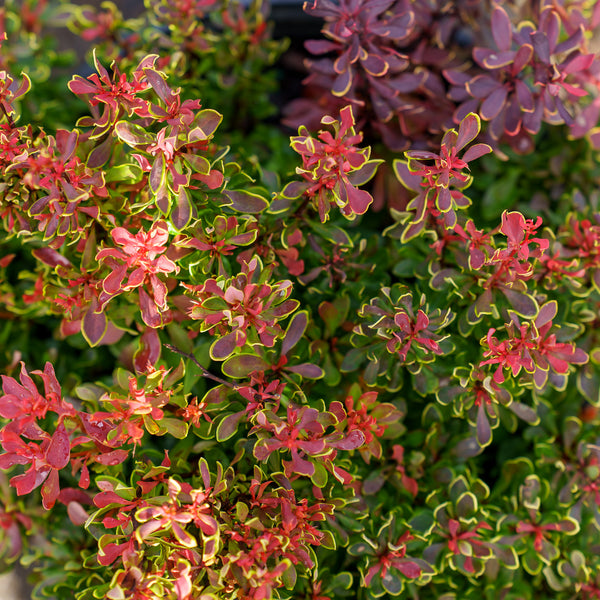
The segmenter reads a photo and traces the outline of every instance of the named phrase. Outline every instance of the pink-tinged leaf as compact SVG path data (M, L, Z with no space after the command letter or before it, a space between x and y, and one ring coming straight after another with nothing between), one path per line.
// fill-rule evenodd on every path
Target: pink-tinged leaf
M512 27L511 22L507 14L502 7L496 6L492 14L491 22L492 34L495 42L499 50L504 51L510 50L512 38Z
M448 188L438 188L438 191L436 199L436 205L439 210L443 213L447 213L452 207L452 197L450 192Z
M194 121L192 133L190 135L190 140L195 141L196 130L199 132L198 140L206 140L212 136L222 121L222 115L216 111L211 109L205 109L198 114Z
M480 121L478 116L474 113L469 113L460 123L457 138L455 144L456 149L460 150L475 139L479 133L480 129Z
M365 441L365 436L363 432L359 430L354 430L349 432L347 436L341 440L334 442L328 443L328 446L338 449L343 450L354 450L359 448L364 445Z
M108 276L104 279L102 283L104 291L110 296L117 294L121 291L121 286L127 272L127 264L122 264L112 270Z
M345 186L348 201L348 205L354 214L361 215L365 213L370 205L373 201L373 197L365 190L361 190L349 184Z
M22 409L19 400L16 396L12 395L6 395L1 397L0 398L0 416L6 419L14 419L18 417L22 414Z
M197 546L197 540L186 531L176 522L172 522L172 531L179 543L188 548L192 548Z
M90 346L93 347L101 342L106 333L108 324L106 316L103 312L97 313L98 303L97 299L94 297L89 308L83 317L81 331L84 337Z
M538 329L549 323L556 317L558 309L558 305L555 299L547 302L541 306L538 314L535 321L535 324Z
M139 300L142 319L147 326L153 328L159 328L162 324L162 318L154 301L143 288L139 288Z
M263 461L267 460L272 451L268 444L267 445L268 440L259 440L254 446L253 453L254 457L259 461Z
M231 201L231 208L240 212L251 214L256 214L265 210L269 205L268 201L261 195L241 190L226 190L222 193Z
M60 254L55 250L49 247L45 247L32 250L32 255L37 259L53 268L60 266L67 268L72 267L72 263L65 257Z
M589 54L585 55L576 55L573 59L565 61L567 64L563 66L561 70L563 74L578 73L587 69L591 67L594 62L595 58L595 54Z
M140 146L144 146L150 144L154 141L152 135L145 130L141 126L125 121L119 121L115 126L115 132L120 139L127 144L133 147Z
M285 367L287 371L298 374L305 378L312 379L318 379L324 376L324 372L322 368L314 364L310 363L302 363L302 364Z
M117 449L106 452L104 452L98 455L95 460L100 464L107 466L115 466L125 461L129 455L128 451L121 449Z
M44 482L50 471L48 467L43 470L35 470L34 468L30 468L29 470L21 475L18 475L10 479L10 485L16 489L18 495L25 495L29 493Z
M412 562L403 562L399 564L395 563L394 565L402 574L411 579L415 579L420 577L422 571L420 567L416 563Z
M146 372L149 366L154 366L160 357L161 351L161 343L156 329L150 328L146 328L144 332L139 339L139 349L135 352L133 361L136 372L141 373Z
M238 338L237 331L233 331L228 334L216 340L212 345L210 349L210 355L213 360L224 360L230 356L234 351L238 344L237 345Z
M69 82L67 87L76 95L93 94L97 93L98 89L95 84L83 78L79 75L74 75L72 80Z
M286 468L285 472L290 477L292 473L297 474L304 475L310 477L314 475L315 469L314 464L311 462L302 458L297 454L293 452L291 463L283 461ZM291 467L291 470L288 468Z
M218 442L224 442L233 436L236 432L239 424L245 413L244 411L240 411L228 415L218 423L216 431L216 438Z
M207 159L202 156L195 154L186 153L183 157L186 163L190 166L193 171L202 175L208 175L210 172L210 164Z
M490 120L498 115L506 102L507 94L507 89L503 86L493 91L482 103L480 110L481 117L485 120Z
M439 159L439 154L430 151L420 150L411 151L405 152L405 156L410 159L425 160L432 160ZM417 168L421 168L420 167L417 163Z
M192 208L188 190L183 187L181 187L177 196L175 207L172 210L170 217L173 226L179 231L187 227L192 217Z
M151 189L154 194L158 193L159 189L163 187L166 177L165 159L164 154L160 153L155 156L149 176L149 184Z
M13 466L19 464L27 464L31 462L29 458L11 453L6 453L1 455L0 456L0 469L4 470L8 469Z
M67 512L70 519L73 524L77 526L83 526L89 517L87 512L80 503L75 501L70 501L67 506Z
M475 144L467 149L462 158L463 161L468 163L479 158L484 155L492 152L492 148L486 144Z
M261 357L259 356L248 354L238 354L224 361L222 366L222 370L224 374L235 379L244 378L255 372L262 372L269 369L269 363Z
M46 452L46 461L52 468L58 470L63 468L68 464L70 456L70 441L69 436L66 432L65 426L61 423L53 435Z
M156 70L149 68L144 69L144 73L148 82L152 87L155 92L163 102L170 105L173 93L163 77Z

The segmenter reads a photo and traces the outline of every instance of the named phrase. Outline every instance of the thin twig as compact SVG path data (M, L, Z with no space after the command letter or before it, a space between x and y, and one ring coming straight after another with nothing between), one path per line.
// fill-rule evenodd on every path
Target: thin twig
M184 357L189 359L201 370L202 374L205 378L210 379L217 382L222 384L232 389L237 391L239 388L239 386L234 384L219 377L211 373L202 365L199 362L193 354L185 352L175 346L168 344L163 345L168 349Z

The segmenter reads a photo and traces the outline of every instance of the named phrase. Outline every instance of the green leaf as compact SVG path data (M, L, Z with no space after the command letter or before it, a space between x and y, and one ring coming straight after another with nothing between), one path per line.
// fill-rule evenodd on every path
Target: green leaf
M158 422L160 426L166 430L169 434L178 439L182 439L187 436L189 424L184 421L178 418L170 417L164 417Z
M488 186L484 194L481 204L483 218L489 220L495 220L499 219L503 212L508 209L513 208L516 192L515 190L521 174L520 168L509 168L503 170L502 176L498 178Z
M125 164L119 164L111 167L105 171L105 181L108 183L112 182L127 183L136 183L141 181L143 172L139 165L134 163L127 163Z

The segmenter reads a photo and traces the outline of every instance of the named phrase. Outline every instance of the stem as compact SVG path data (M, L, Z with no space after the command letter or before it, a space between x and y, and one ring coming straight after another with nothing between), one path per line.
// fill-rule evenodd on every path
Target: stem
M7 119L10 127L13 129L15 128L15 123L12 117L7 111L4 105L4 103L0 102L0 108L1 108L4 115Z
M163 345L168 349L192 361L202 372L202 376L206 378L222 384L236 391L241 387L223 379L211 373L202 365L199 362L193 354L185 352L175 346L168 344Z

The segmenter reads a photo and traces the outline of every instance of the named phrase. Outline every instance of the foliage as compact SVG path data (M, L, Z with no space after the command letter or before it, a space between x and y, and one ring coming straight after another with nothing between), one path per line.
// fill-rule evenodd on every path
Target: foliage
M592 38L600 23L600 8L580 1L493 2L424 0L314 0L304 10L323 21L323 40L309 40L305 94L285 107L285 123L297 126L297 135L286 135L273 99L287 42L274 39L266 5L256 1L245 7L233 0L147 1L145 14L127 20L110 1L99 9L49 1L6 2L0 13L0 560L6 569L17 560L30 568L35 598L217 600L376 598L597 598L600 592L597 534L600 527L600 265L599 152L600 78ZM53 50L47 26L65 26L92 44L89 69L63 76L69 58Z

